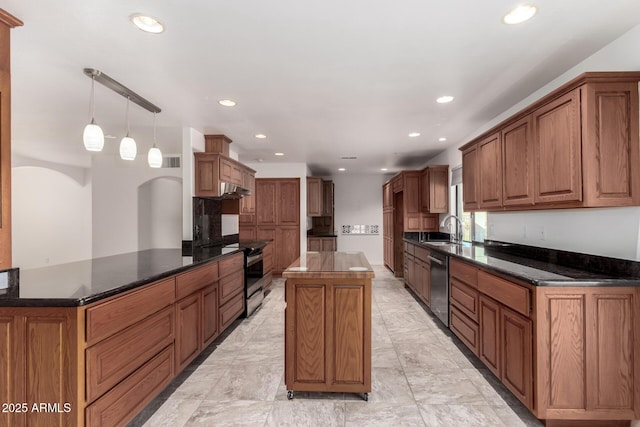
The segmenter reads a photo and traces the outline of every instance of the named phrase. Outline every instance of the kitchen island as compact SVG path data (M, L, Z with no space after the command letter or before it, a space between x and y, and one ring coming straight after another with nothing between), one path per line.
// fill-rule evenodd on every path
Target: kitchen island
M374 276L372 268L362 252L306 252L283 272L285 282L285 381L289 399L293 398L293 391L362 393L366 401L371 390L371 281Z
M0 393L5 409L0 415L0 425L9 427L30 425L55 426L118 426L126 424L231 323L240 316L244 308L244 255L237 246L209 248L185 257L180 249L154 249L29 270L20 271L19 281L0 291Z

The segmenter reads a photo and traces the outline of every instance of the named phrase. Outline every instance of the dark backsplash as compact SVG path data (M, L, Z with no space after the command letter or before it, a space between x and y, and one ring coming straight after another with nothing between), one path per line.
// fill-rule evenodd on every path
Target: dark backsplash
M222 234L222 223L221 219L222 211L222 200L216 199L193 197L193 247L209 245L223 244L224 240Z
M519 257L527 258L571 268L581 270L617 277L640 277L640 262L614 258L545 248L536 247L498 241L486 240L484 246L487 253L496 252Z

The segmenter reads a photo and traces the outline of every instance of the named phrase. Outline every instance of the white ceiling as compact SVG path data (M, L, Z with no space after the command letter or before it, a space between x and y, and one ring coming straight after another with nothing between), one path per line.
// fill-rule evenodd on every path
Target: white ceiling
M448 146L460 146L486 123L639 23L640 0L534 0L540 11L529 23L507 27L500 18L518 1L336 0L311 1L299 0L155 0L1 0L0 7L24 21L25 26L12 30L12 57L13 151L18 154L71 165L89 166L91 155L82 148L82 130L87 121L91 80L81 71L86 67L99 69L163 109L157 118L159 146L165 152L179 152L183 127L193 127L204 133L223 133L230 137L243 162L305 162L318 174L333 174L339 166L361 173L417 167ZM125 99L102 86L96 84L96 120L113 139L108 139L106 151L115 152L124 131ZM131 125L140 156L151 146L152 114L132 104ZM155 16L165 23L166 31L159 35L146 34L129 23L129 15L139 12ZM224 108L216 102L224 97L238 101L236 108ZM457 98L444 106L434 100L445 93ZM256 132L268 135L266 140L255 139ZM417 139L406 136L413 131L422 133ZM341 160L340 156L357 156L358 160ZM272 154L278 150L286 154L280 158Z

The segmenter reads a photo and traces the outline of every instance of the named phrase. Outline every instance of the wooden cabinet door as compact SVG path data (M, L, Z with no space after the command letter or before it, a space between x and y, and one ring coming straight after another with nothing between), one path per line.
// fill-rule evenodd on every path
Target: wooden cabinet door
M533 394L532 390L533 378L532 351L532 321L504 307L501 307L501 360L502 374L501 379L504 385L526 406L531 410L533 406Z
M219 158L219 179L222 181L232 183L234 182L234 167L233 163L229 160L224 158Z
M428 178L428 195L429 199L428 206L428 213L449 213L449 198L450 193L449 178L449 168L447 164L443 166L432 166L427 168ZM423 208L424 206L424 202L422 202Z
M307 185L307 216L313 217L322 216L323 208L323 188L322 179L318 177L307 177L306 181Z
M195 174L194 185L194 195L198 197L214 197L220 195L219 180L219 155L206 153L194 153L195 164L194 165Z
M218 335L218 283L215 283L205 288L202 292L202 346L203 348L209 345Z
M307 251L321 251L322 249L322 245L321 238L309 238L308 236L307 241Z
M242 241L253 241L257 240L257 228L254 226L249 226L245 227L241 226L239 228L239 240Z
M332 374L330 380L330 384L350 386L357 384L364 384L370 380L364 372L370 372L370 354L367 354L370 347L371 316L370 311L370 294L363 283L348 283L342 284L335 283L330 288L330 299L333 309L331 325L328 329L330 348L334 351L330 354L335 363L331 370Z
M485 364L499 379L501 375L500 356L500 335L499 331L500 327L500 305L491 299L481 295L479 299L479 333L480 337L479 350L479 357Z
M478 152L477 145L474 145L463 151L462 156L463 193L463 201L464 211L470 211L477 210L479 206L479 196L478 192L479 186L479 177Z
M393 206L393 193L392 186L390 182L389 182L383 185L383 209L386 208L392 208Z
M277 243L276 248L275 259L276 271L281 272L283 271L298 258L300 257L300 230L296 227L279 227L276 231L276 239Z
M199 292L181 300L176 303L176 338L175 342L176 348L176 372L180 371L185 367L198 355L201 348L201 295Z
M336 238L334 237L325 237L327 238L322 238L321 243L321 250L324 251L336 251Z
M323 204L322 202L323 209L322 216L334 216L334 185L333 181L328 180L328 181L323 180Z
M327 285L294 283L285 287L285 298L286 302L285 317L286 330L285 345L285 379L287 386L292 388L296 383L310 383L323 384L328 382L328 363L329 365L326 333L330 330L326 305L327 295L330 291Z
M479 209L498 208L502 206L502 161L500 133L496 133L486 138L478 143L478 161L479 169L478 173L479 179Z
M535 203L550 203L576 201L582 201L582 177L581 144L580 91L576 89L534 111L532 116L535 158L535 176L534 195Z
M404 211L405 215L418 214L421 212L420 199L420 172L403 172L404 176L404 185L403 189L404 195L403 194Z
M278 180L278 190L276 194L277 224L283 226L288 226L299 225L300 211L300 183L299 179Z
M584 202L589 206L624 206L640 204L640 148L638 128L639 114L638 83L589 83L582 88L582 136Z
M269 179L258 179L256 182L256 200L257 222L258 225L266 225L275 226L277 223L277 201L276 197L277 191L277 181Z
M502 132L502 155L503 177L503 206L533 205L534 200L534 158L531 116L527 116L505 128Z
M251 188L252 194L247 196L243 196L240 202L240 214L255 214L255 181L252 175L248 175L250 178L248 185L251 185L250 190Z

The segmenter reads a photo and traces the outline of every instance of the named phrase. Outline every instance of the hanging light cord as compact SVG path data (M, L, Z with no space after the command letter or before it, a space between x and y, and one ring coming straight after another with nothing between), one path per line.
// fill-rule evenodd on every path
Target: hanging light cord
M157 143L156 138L156 113L154 110L153 117L153 147L155 148Z
M90 124L95 124L95 118L94 120L95 114L95 109L94 94L94 90L95 76L92 76L91 90L90 101L90 116L91 114L90 120Z
M127 97L126 112L126 137L129 137L129 129L130 131L129 122L129 109L130 97Z

